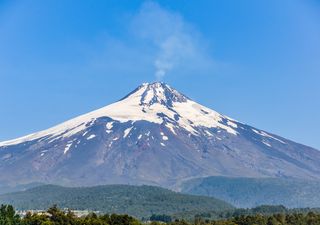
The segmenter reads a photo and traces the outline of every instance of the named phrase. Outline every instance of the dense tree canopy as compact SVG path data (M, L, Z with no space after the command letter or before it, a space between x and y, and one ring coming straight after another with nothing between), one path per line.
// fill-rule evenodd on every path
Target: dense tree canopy
M263 214L259 213L247 215L234 216L227 219L214 220L204 219L199 215L195 217L193 221L179 220L178 219L171 221L172 218L166 215L154 215L149 219L153 222L142 222L128 215L120 215L114 214L110 215L106 214L102 215L98 215L94 213L90 213L86 216L78 217L70 210L66 211L61 210L56 206L51 207L47 211L39 213L33 213L29 212L23 217L17 215L13 207L9 205L1 205L0 210L0 225L139 225L147 223L151 225L161 225L165 224L170 225L320 225L320 214L315 212L301 213L289 213ZM269 210L268 207L262 207L261 210Z

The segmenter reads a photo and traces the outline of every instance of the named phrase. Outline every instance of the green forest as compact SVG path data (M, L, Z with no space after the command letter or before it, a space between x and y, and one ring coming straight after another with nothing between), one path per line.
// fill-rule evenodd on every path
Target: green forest
M60 208L68 208L80 210L98 211L119 214L127 214L140 219L149 217L154 214L158 214L175 215L183 217L187 216L191 217L202 212L212 211L217 212L235 209L232 205L221 200L212 197L196 196L174 192L163 188L151 186L108 185L91 187L64 187L52 185L44 185L20 192L6 194L0 195L0 204L14 205L19 210L43 210L47 209L53 205L57 205Z
M214 220L204 219L200 216L197 216L191 221L180 219L172 220L170 216L162 215L154 215L150 217L148 221L140 221L137 219L128 215L108 214L101 214L90 213L87 215L81 217L77 217L72 211L68 210L64 211L55 206L50 207L48 210L40 213L35 213L27 212L25 216L22 217L17 214L13 206L9 205L1 205L0 210L0 225L138 225L142 224L159 225L163 224L168 225L246 225L320 225L320 214L315 212L302 213L302 212L285 213L265 214L258 213L254 215L247 215L233 216L227 219Z
M181 191L188 194L206 196L211 196L225 201L236 207L246 207L250 208L259 205L284 205L291 208L312 207L318 207L320 200L320 182L316 180L304 180L288 178L257 178L235 177L227 177L216 176L210 177L192 179L187 181L182 184Z

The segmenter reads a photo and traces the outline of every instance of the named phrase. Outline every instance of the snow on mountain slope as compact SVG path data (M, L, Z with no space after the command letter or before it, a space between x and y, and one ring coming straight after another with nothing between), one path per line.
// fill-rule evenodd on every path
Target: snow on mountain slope
M165 186L173 186L182 181L197 177L214 176L249 177L290 177L308 179L320 179L320 155L319 151L258 129L239 122L195 102L164 83L143 84L121 100L117 102L97 110L75 118L49 129L20 138L0 143L0 182L4 182L16 184L35 182L75 185L92 185L113 183L138 184L153 184Z
M145 83L128 96L120 101L105 107L81 116L63 123L50 129L20 138L8 141L0 142L0 146L12 145L41 138L54 138L60 135L64 137L69 137L85 129L87 125L91 123L98 118L105 117L109 117L115 120L122 122L144 120L151 122L160 124L164 122L165 120L178 121L178 126L182 127L194 134L196 134L196 130L192 127L196 126L219 127L235 135L238 133L233 128L236 126L232 119L227 118L212 110L198 104L190 100L167 85L160 83L155 83L151 84ZM222 119L228 120L228 126L221 123ZM166 115L166 118L160 117L161 114Z

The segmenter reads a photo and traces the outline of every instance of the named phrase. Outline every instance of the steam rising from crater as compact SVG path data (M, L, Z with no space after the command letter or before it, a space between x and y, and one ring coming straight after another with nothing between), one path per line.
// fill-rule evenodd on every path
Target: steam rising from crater
M192 28L179 14L164 9L154 2L148 2L143 4L138 14L133 18L133 27L136 34L146 42L151 42L155 51L153 63L155 70L154 76L157 81L160 81L174 69L184 64L185 65L196 61L205 58L202 49L199 44L199 36L197 31Z

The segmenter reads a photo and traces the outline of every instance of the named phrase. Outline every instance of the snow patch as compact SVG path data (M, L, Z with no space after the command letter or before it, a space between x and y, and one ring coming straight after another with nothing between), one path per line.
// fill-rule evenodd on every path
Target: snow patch
M126 138L132 129L134 127L129 127L131 128L127 128L124 132L124 134L123 138Z
M91 135L86 139L88 140L92 139L96 137L97 136L93 134Z
M205 132L208 136L212 137L210 136L213 136L213 134L206 130Z
M147 93L145 97L143 102L144 104L148 104L152 99L154 95L153 92L153 91L151 88Z
M261 136L273 139L283 144L287 144L285 142L275 137L274 137L263 131L259 131L254 129L251 130L253 131L257 134L261 135Z
M73 142L69 143L65 146L64 153L65 154L69 151L71 146L72 146L73 143L71 143Z
M166 141L168 140L168 137L167 136L163 136L162 139Z
M160 144L163 146L167 146L165 144L161 142Z
M171 130L172 133L176 135L177 135L174 129L175 126L172 124L171 123L167 123L165 126L170 130Z
M41 151L40 157L41 156L45 155L46 152L48 152L48 150L45 150Z
M269 147L272 147L270 144L264 141L262 141L262 143Z
M106 124L106 128L109 130L113 128L113 122L109 122Z
M228 120L227 124L232 127L234 128L238 128L237 124L229 120Z
M9 153L7 154L6 154L0 159L5 160L11 158L13 156Z

